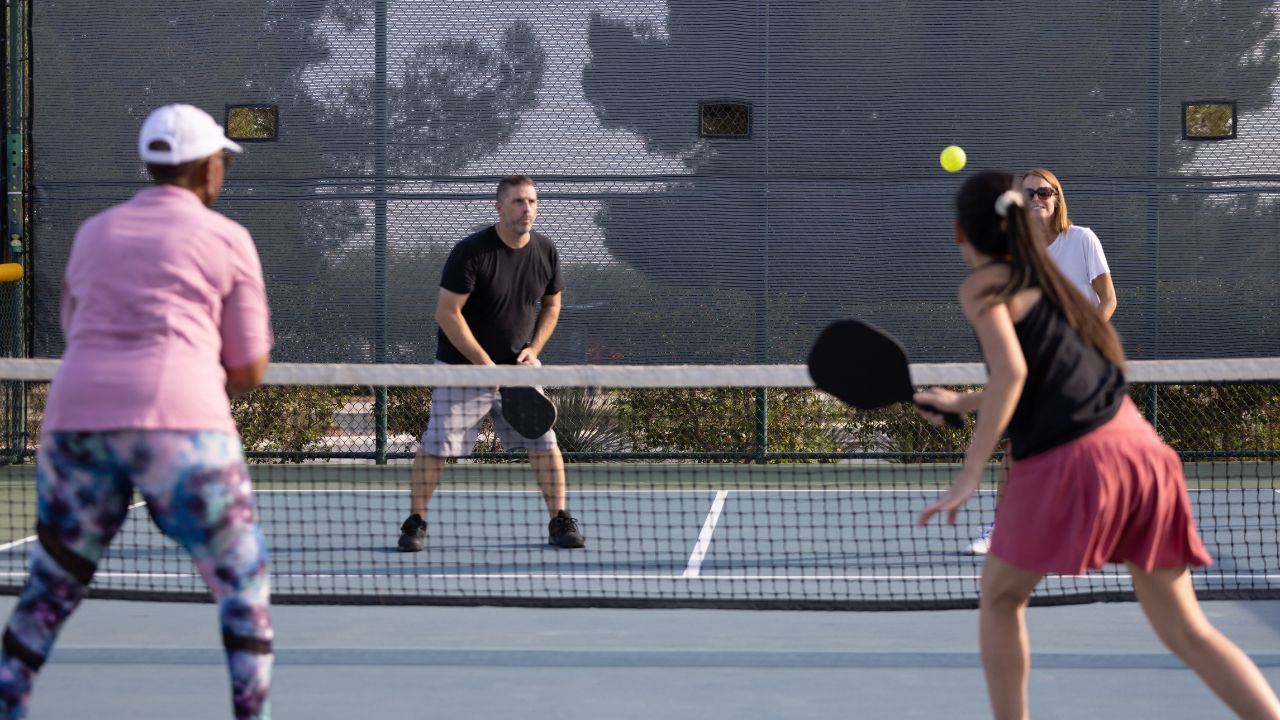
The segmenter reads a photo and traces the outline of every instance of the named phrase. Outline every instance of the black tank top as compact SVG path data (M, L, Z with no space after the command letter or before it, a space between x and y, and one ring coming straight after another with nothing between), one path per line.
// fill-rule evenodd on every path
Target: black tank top
M1022 393L1009 425L1010 451L1015 460L1041 453L1075 439L1106 423L1118 412L1127 394L1127 384L1122 372L1097 350L1085 343L1054 304L1042 296L1023 319L1015 323L1015 330L1027 362L1027 377Z

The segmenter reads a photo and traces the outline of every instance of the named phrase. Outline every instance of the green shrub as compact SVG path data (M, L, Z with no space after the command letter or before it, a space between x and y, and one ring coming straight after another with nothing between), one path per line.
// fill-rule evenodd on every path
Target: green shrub
M909 405L901 404L873 411L854 410L827 396L808 389L768 389L767 394L767 448L769 452L821 453L856 452L963 452L972 433L972 423L961 429L936 428L919 417ZM687 452L727 452L748 453L756 451L757 414L756 390L748 388L710 389L665 388L616 390L616 408L628 442L636 451Z
M321 440L335 427L336 414L357 391L351 388L296 386L263 386L232 401L232 415L239 429L246 451L322 452L327 449ZM266 462L300 462L301 458L288 459L270 459Z
M49 384L42 382L7 381L0 384L0 456L0 463L16 462L24 451L32 449L37 445L44 416ZM22 404L17 404L21 392ZM23 415L16 415L20 408Z
M431 388L421 387L390 387L388 392L387 427L390 434L421 436L426 428L429 419L432 393Z
M757 440L757 390L749 388L657 388L616 390L616 409L629 445L638 451L755 453ZM767 445L770 452L831 452L836 450L836 441L828 432L839 411L835 405L813 391L798 389L769 389L767 393Z
M43 383L26 383L26 392L27 443L34 446L38 441L42 427L50 384Z
M1280 385L1270 383L1248 384L1155 385L1135 385L1130 387L1130 395L1143 413L1151 418L1151 400L1155 400L1155 426L1166 442L1179 451L1215 451L1224 452L1280 450Z
M753 391L746 389L644 388L617 390L617 411L629 445L636 451L697 452L748 452L754 449L755 429L755 404Z
M752 454L756 449L756 390L749 388L711 389L704 388L616 389L598 393L579 388L550 391L559 411L556 433L565 452L715 452ZM961 430L928 425L905 403L873 411L854 410L825 395L806 389L768 389L768 451L772 452L836 453L849 452L907 453L964 452L972 435L972 417ZM1155 386L1156 428L1177 451L1280 451L1280 384L1204 384ZM336 414L362 391L355 388L266 386L233 401L232 413L248 451L326 452L325 437L336 428ZM428 426L431 388L389 388L387 427L392 434L418 435ZM26 442L33 447L40 432L49 384L25 383ZM482 426L477 452L501 451L488 418ZM1151 385L1134 385L1130 393L1142 412L1150 413ZM8 427L8 413L2 413L5 435L12 438L20 429ZM903 462L932 460L907 456Z
M964 427L935 426L922 419L911 404L901 403L884 408L866 411L843 407L842 417L843 423L838 436L841 441L839 450L859 452L904 453L952 453L965 451L972 436L973 417L966 418ZM930 462L934 459L908 457L901 460L905 462ZM942 458L943 462L955 460Z
M557 417L555 431L559 447L564 452L604 453L625 451L628 446L628 439L619 422L613 400L609 394L596 392L586 388L567 388L556 391L549 391L549 395L557 407Z

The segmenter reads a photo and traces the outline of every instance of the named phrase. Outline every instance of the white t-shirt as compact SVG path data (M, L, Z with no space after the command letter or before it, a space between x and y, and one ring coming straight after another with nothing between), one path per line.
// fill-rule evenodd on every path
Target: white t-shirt
M1073 225L1057 236L1047 249L1059 268L1066 276L1095 306L1100 303L1100 299L1091 285L1091 281L1099 276L1110 272L1100 241L1093 231L1085 227Z

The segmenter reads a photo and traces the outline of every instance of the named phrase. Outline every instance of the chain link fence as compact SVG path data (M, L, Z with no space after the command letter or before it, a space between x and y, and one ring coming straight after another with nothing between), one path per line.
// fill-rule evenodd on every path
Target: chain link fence
M713 388L651 388L629 389L555 388L548 390L559 410L555 433L568 460L692 460L714 462L830 461L855 458L908 462L955 461L962 458L972 432L972 419L961 429L929 426L908 406L896 406L876 411L857 411L811 389ZM390 388L387 418L378 418L370 388L298 387L264 387L234 402L233 410L250 456L261 462L294 462L347 459L376 459L377 426L384 423L389 441L386 460L409 459L429 421L430 388ZM1261 459L1280 456L1280 382L1239 383L1134 384L1130 396L1164 439L1187 459L1220 457ZM507 460L520 455L505 454L487 419L475 449L479 459Z
M251 229L263 260L277 341L275 360L303 362L432 362L435 351L434 303L440 268L455 241L492 221L495 179L517 171L537 177L544 205L538 225L560 248L567 283L560 324L543 357L549 363L783 363L800 361L816 333L832 319L856 315L889 329L924 363L977 360L977 350L953 297L964 270L950 242L951 198L960 178L936 167L941 147L962 144L973 168L1048 166L1063 178L1073 220L1096 230L1108 255L1120 305L1114 319L1132 358L1280 356L1280 246L1273 242L1280 189L1280 134L1272 130L1280 63L1276 9L1270 0L1123 3L1090 0L1024 13L990 2L712 2L693 0L450 3L437 0L234 0L214 6L192 0L140 0L123 9L93 0L42 0L32 14L34 110L30 129L32 261L25 286L0 287L0 332L16 354L56 358L64 347L58 323L59 282L77 226L147 184L134 147L138 123L159 103L191 101L245 134L247 151L233 169L218 208ZM818 433L792 414L823 406L810 399L744 390L744 397L691 399L726 406L719 431L690 419L711 445L641 433L619 395L564 399L566 405L618 413L615 424L586 434L608 452L723 452L757 460L875 446L880 451L952 452L961 440L901 427L865 438L872 424L817 420ZM269 390L236 408L253 452L401 457L425 424L421 394L331 388L302 398ZM4 443L12 454L29 445L34 426L22 427L40 391L4 387ZM1136 395L1170 434L1184 401L1173 389ZM1053 68L1052 84L1031 68Z

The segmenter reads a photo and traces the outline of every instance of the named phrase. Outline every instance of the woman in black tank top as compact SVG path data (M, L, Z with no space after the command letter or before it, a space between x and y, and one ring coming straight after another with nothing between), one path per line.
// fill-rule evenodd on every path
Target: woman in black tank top
M1114 330L1057 269L1044 247L1042 225L1029 221L1024 195L1011 175L986 171L970 178L958 192L954 239L972 272L958 293L965 316L975 330L990 377L984 390L966 394L935 387L916 394L916 403L947 412L979 414L963 468L950 489L920 513L919 526L940 512L952 524L987 472L993 451L1007 428L1013 462L981 579L980 644L993 712L997 718L1025 718L1029 650L1025 642L1024 610L1035 587L1047 573L1081 573L1109 562L1126 562L1146 615L1165 644L1204 679L1211 689L1240 716L1280 718L1280 702L1254 663L1209 623L1197 603L1187 568L1212 562L1195 530L1179 461L1127 398L1122 346ZM941 423L942 415L921 411L930 422Z

